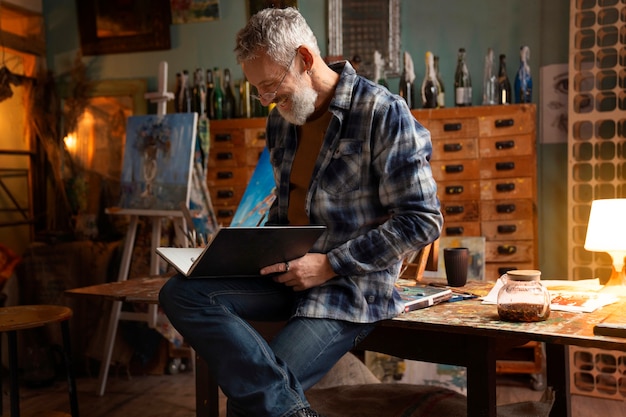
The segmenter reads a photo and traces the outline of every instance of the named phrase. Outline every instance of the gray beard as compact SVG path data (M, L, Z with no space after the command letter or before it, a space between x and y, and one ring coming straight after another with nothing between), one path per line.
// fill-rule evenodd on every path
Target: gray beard
M309 117L315 112L315 104L318 94L315 90L308 86L300 86L297 92L294 92L291 98L291 109L284 111L278 105L278 109L283 118L290 123L297 125L304 125Z

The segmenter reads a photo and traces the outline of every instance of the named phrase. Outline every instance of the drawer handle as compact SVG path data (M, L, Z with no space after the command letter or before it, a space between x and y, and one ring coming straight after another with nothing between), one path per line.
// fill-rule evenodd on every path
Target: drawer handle
M218 190L217 195L218 198L225 199L231 198L234 196L234 192L231 190Z
M462 235L464 231L464 228L460 226L456 227L447 227L446 230L446 234L449 235Z
M220 217L230 217L234 215L234 211L229 209L220 209L219 211L218 209L217 216Z
M503 255L510 255L514 254L518 251L517 250L516 246L512 245L499 245L497 249L498 254Z
M232 160L233 158L233 153L231 152L221 152L217 154L217 160L223 161L224 160Z
M515 190L515 184L513 183L499 183L501 184L496 184L496 191L499 192L511 192Z
M232 179L233 177L234 176L232 171L219 171L217 174L217 178L220 179Z
M506 141L497 141L495 144L496 151L497 150L511 149L514 148L515 144L514 140L510 140Z
M462 145L459 143L454 143L450 144L444 144L443 148L444 152L457 152L462 150Z
M460 214L464 212L464 206L460 205L455 205L457 206L446 206L445 210L446 214Z
M445 123L443 129L445 132L456 131L460 131L462 128L462 123Z
M515 168L515 163L513 162L500 162L496 163L496 170L501 171L514 170Z
M215 137L215 141L218 142L227 142L231 141L231 136L232 135L223 133L224 134L216 134Z
M446 165L445 168L445 172L448 173L458 173L463 172L464 168L465 167L461 164L457 164L459 165Z
M260 139L265 140L266 138L266 133L265 131L261 131L257 133L257 139Z
M451 195L457 194L461 194L462 193L464 189L463 186L447 186L445 190L446 194Z
M514 126L514 119L499 119L495 121L495 127L497 128L501 128Z
M497 204L496 209L497 213L503 214L512 213L516 210L516 208L515 204Z
M498 233L503 234L508 234L515 233L517 229L516 226L517 225L500 225L497 227Z
M508 272L509 271L513 270L517 270L517 268L512 266L508 267L502 267L498 268L498 274L501 275L502 275Z

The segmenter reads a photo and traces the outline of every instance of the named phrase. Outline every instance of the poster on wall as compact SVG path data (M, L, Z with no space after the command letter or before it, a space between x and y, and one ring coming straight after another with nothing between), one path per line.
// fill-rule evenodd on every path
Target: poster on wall
M541 106L540 111L541 143L546 144L567 143L568 115L568 64L555 64L541 67L540 72L540 82Z
M193 161L195 149L197 113L180 113L178 114L138 116L130 116L127 121L125 150L123 160L121 182L121 196L120 207L126 209L159 210L179 210L181 204L189 205Z

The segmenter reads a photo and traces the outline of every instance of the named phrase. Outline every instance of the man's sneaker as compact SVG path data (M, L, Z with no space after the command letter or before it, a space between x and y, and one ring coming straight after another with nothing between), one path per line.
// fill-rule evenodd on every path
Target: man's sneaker
M299 410L290 416L291 417L324 417L316 412L310 408L307 408L309 407Z

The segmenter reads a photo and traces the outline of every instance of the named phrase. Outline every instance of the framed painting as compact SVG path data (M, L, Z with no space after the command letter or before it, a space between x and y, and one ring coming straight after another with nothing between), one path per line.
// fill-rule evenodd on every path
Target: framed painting
M297 0L248 0L248 18L252 16L262 9L273 7L274 8L280 8L293 7L297 8Z
M219 0L170 0L172 17L172 24L180 24L211 21L219 19Z
M122 170L120 207L127 209L150 210L179 210L182 204L188 208L192 183L192 166L195 152L196 138L197 113L178 113L161 116L157 115L132 116L127 119L126 139Z
M171 11L169 0L136 0L132 1L120 0L76 0L82 55L91 55L111 54L170 49L171 44L170 37Z

